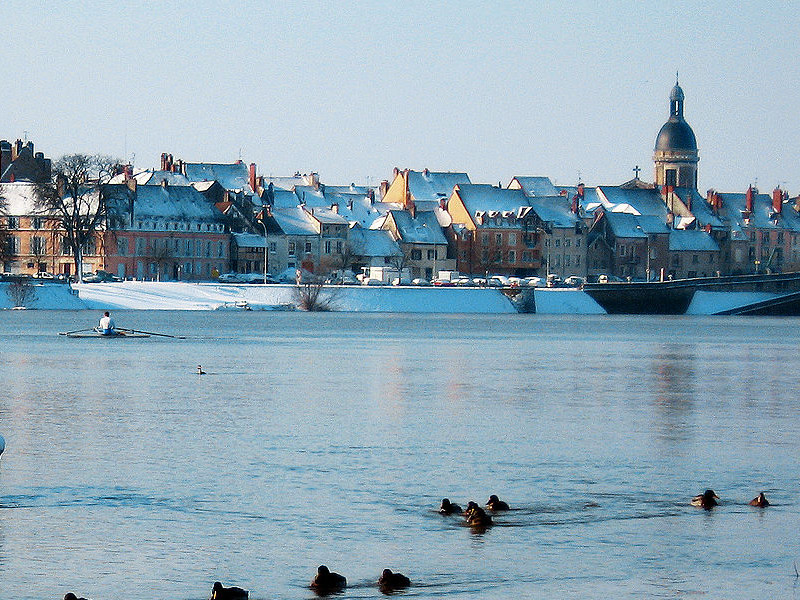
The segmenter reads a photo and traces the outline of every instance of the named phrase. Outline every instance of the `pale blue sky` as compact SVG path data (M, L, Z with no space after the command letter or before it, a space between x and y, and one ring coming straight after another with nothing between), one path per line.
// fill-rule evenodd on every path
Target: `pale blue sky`
M547 175L559 183L576 183L579 171L586 183L620 183L630 178L635 163L643 168L642 178L652 181L652 153L655 136L668 115L668 97L677 69L686 95L685 114L696 135L700 152L700 189L742 190L755 179L763 192L780 183L794 195L800 193L800 123L797 97L800 90L800 9L796 3L656 2L400 2L326 2L291 5L267 2L126 2L2 0L0 8L3 30L0 75L5 91L0 116L0 138L15 139L27 131L37 148L53 158L72 151L135 155L137 167L157 167L162 150L187 160L230 162L238 158L257 163L262 174L283 175L316 170L329 185L390 178L392 167L466 171L475 182L507 183L513 175Z

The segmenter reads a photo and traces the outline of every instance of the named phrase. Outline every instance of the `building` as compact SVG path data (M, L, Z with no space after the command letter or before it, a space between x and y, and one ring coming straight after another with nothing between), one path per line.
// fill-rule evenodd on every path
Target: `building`
M429 210L413 213L407 210L390 210L381 229L391 232L393 238L399 245L403 254L402 260L393 265L401 271L408 267L412 278L423 278L430 280L438 276L439 271L456 269L456 260L448 255L448 241L434 212Z
M472 183L466 173L450 172L436 172L425 169L421 171L416 171L408 169L402 170L395 168L393 172L393 180L386 190L382 197L382 202L398 204L404 209L411 211L433 211L444 206L451 194L455 185Z
M697 189L698 163L699 159L696 138L692 129L684 118L684 105L685 95L676 78L676 83L671 91L669 99L669 117L658 133L654 149L655 184L668 189L678 187Z
M23 182L40 183L50 183L52 176L52 167L50 158L45 158L43 153L34 151L33 142L18 140L13 144L3 139L0 143L0 182L5 183Z
M530 200L521 189L505 189L485 184L456 184L447 203L447 211L452 221L452 239L455 246L456 268L459 272L470 274L494 274L524 276L536 275L541 265L541 246L539 241L544 225L530 205Z

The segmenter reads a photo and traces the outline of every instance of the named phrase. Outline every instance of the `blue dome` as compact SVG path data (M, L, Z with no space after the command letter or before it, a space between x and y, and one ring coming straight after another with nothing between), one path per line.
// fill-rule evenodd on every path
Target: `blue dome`
M671 117L662 127L658 134L655 145L655 151L697 151L697 146L696 139L693 130L686 121L681 118Z

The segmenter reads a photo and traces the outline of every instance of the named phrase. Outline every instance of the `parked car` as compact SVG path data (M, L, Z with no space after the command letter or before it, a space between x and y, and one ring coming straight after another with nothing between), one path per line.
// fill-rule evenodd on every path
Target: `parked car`
M583 277L575 276L568 276L564 281L564 285L568 287L573 287L577 288L582 286L585 282L585 279Z
M121 278L103 270L99 270L92 274L84 274L81 280L85 283L112 282L118 282L123 280Z
M535 276L531 276L524 279L524 285L531 287L545 287L546 283L544 279L540 277Z
M383 281L379 279L366 277L362 281L362 285L369 286L380 286L385 285Z
M547 279L546 285L551 288L554 287L562 287L563 282L560 276L553 274L548 274Z
M238 273L224 273L218 276L218 281L222 283L241 283L242 281Z
M472 286L473 284L472 280L470 278L462 276L455 279L451 280L453 284L460 287L465 286Z
M407 278L403 277L401 278L394 278L391 283L395 286L406 286L411 285L411 280Z
M418 286L429 286L432 284L427 279L421 278L416 278L411 280L411 285Z

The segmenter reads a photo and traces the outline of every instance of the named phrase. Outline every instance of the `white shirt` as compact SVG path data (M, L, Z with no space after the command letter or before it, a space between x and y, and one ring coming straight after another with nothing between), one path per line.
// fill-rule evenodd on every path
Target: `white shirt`
M104 330L109 330L115 328L115 324L113 318L109 316L104 315L99 322L99 327Z

